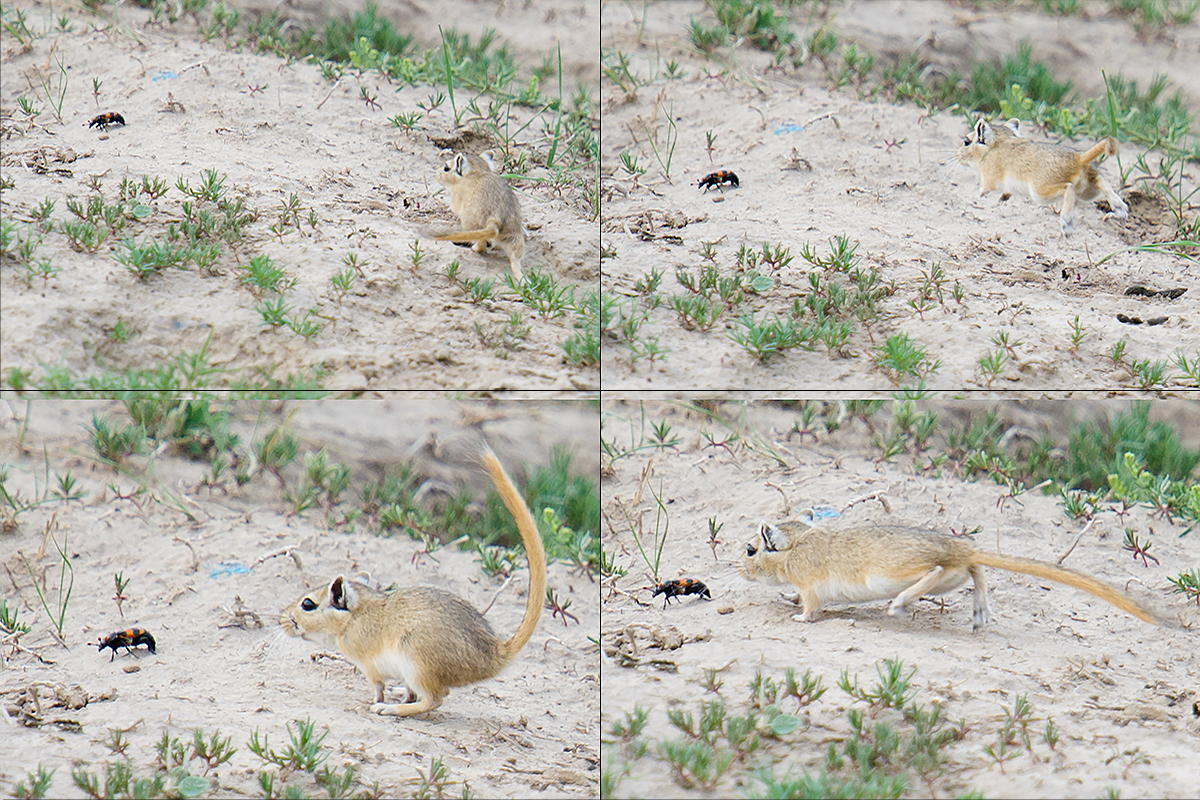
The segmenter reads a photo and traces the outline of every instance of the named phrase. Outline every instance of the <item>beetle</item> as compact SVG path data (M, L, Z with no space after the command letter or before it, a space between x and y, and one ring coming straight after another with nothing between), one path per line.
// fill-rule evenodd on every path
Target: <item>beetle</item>
M114 660L118 648L123 647L131 653L133 648L143 644L147 646L150 653L156 653L156 643L154 638L146 629L136 627L116 632L100 638L99 642L91 644L102 650L109 647L112 651L110 662Z
M688 578L668 581L656 585L652 597L661 594L665 594L664 609L671 599L684 595L695 594L705 598L711 600L711 594L707 586L698 580Z
M725 170L720 170L706 176L700 180L698 186L704 189L705 193L710 188L719 187L726 183L730 184L734 187L739 187L740 185L738 176L731 171Z
M115 112L105 112L92 119L89 123L88 128L99 127L103 130L107 130L107 126L118 124L123 126L126 124L122 115Z

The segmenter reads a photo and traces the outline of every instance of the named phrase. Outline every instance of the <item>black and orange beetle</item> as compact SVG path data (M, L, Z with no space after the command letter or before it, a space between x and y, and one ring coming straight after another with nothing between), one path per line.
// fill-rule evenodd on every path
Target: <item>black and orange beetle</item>
M652 597L661 594L665 594L664 609L671 599L684 595L695 594L710 600L712 599L708 587L703 583L697 580L688 578L668 581L656 585Z
M131 653L133 648L142 644L146 645L150 653L156 653L156 643L154 637L144 629L135 627L122 631L115 632L101 638L98 643L91 643L102 650L109 647L112 651L110 662L114 659L118 648L123 647Z
M737 175L731 171L725 170L721 170L710 174L699 181L699 187L703 188L706 193L709 188L722 187L726 182L735 187L741 186Z
M107 126L118 124L123 126L126 124L122 115L115 112L106 112L92 119L89 123L88 128L99 127L103 130L107 130Z

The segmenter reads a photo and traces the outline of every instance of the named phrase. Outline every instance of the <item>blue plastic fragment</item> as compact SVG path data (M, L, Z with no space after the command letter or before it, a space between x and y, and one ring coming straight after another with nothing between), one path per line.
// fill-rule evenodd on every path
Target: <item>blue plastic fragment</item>
M240 574L248 574L251 568L243 562L229 561L223 561L210 568L210 577L214 580L225 575Z
M835 518L842 516L837 509L827 505L822 505L804 509L800 514L801 519L806 519L811 524L815 524L823 520Z
M786 133L801 132L805 130L803 125L792 123L784 123L786 124L777 125L774 130L774 135L779 135Z
M161 70L152 76L152 81L156 82L160 80L170 79L174 79L178 77L177 74L169 70Z

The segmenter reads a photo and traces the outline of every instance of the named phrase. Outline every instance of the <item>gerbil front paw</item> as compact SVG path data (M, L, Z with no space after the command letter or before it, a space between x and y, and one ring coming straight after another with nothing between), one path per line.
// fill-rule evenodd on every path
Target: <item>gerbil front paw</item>
M799 605L801 600L799 591L794 592L781 592L780 596L787 601L793 604Z

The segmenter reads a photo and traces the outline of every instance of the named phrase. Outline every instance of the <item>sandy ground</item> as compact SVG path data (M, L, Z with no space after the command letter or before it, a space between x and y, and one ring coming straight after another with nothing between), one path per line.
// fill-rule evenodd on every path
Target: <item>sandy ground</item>
M412 796L418 769L428 773L432 759L441 756L452 781L468 781L478 797L595 797L599 729L598 654L589 639L600 626L595 583L558 563L550 565L548 581L580 621L566 626L546 612L532 639L510 668L493 680L452 691L442 707L423 718L382 718L366 712L373 691L349 663L325 657L311 659L320 647L281 635L278 612L304 590L338 572L368 571L377 584L433 584L456 592L480 609L490 602L502 582L485 577L470 555L449 547L430 557L411 539L327 530L316 510L301 518L288 514L276 480L266 472L228 495L195 489L208 465L163 453L153 460L159 485L183 498L195 522L162 503L115 500L111 483L127 494L134 483L93 462L84 426L94 410L124 418L116 404L37 401L6 406L0 425L0 457L8 472L7 489L31 498L48 462L51 476L69 469L79 479L85 500L40 506L21 515L17 529L0 534L0 562L8 568L2 597L34 629L0 659L0 696L7 707L25 687L40 686L46 724L29 728L6 716L0 722L0 792L7 796L38 762L57 769L50 797L83 796L71 781L71 764L115 759L101 743L112 729L126 729L135 775L150 775L155 743L165 731L189 741L194 727L231 737L238 754L214 776L216 797L246 796L259 791L256 775L262 764L245 746L252 730L266 735L275 750L287 744L286 723L309 718L328 730L329 764L336 770L353 764L361 781L355 793L377 781L385 797ZM357 482L408 462L436 488L468 486L480 499L488 480L466 457L482 436L520 483L526 466L544 462L556 443L573 449L575 468L597 481L596 410L577 403L480 403L419 401L305 403L261 408L265 430L288 419L310 449L327 447L330 457L353 465ZM20 554L37 569L49 568L51 597L57 581L52 545L40 560L45 524L54 517L58 542L66 541L74 566L74 583L64 629L68 650L54 642ZM523 565L486 615L500 636L512 635L524 612L527 573ZM86 643L132 624L148 628L157 638L157 654L98 653ZM253 434L260 407L237 405L233 430L246 440ZM44 698L59 689L85 693L91 701L81 708L56 707ZM230 613L239 600L267 624L264 629L238 627ZM122 618L111 599L116 571L130 580ZM311 779L292 778L309 797L319 795ZM279 553L293 547L298 561ZM460 797L461 783L445 790Z
M643 410L648 424L668 423L680 444L667 450L645 450L615 461L603 488L604 512L613 522L602 544L630 574L601 596L605 653L619 646L627 630L638 640L641 666L623 669L607 654L602 673L604 731L639 704L651 710L647 737L670 740L682 737L667 721L667 708L695 709L705 699L704 668L719 669L732 710L740 708L755 669L778 679L787 668L810 669L831 689L820 701L804 709L805 725L767 760L791 753L775 772L818 770L829 744L845 738L850 699L836 684L845 668L866 687L875 684L877 661L897 657L915 668L921 703L941 700L948 720L966 719L971 727L965 738L950 747L946 774L928 789L920 783L906 796L962 796L973 789L989 797L1098 797L1112 787L1125 797L1194 797L1200 759L1200 721L1192 715L1200 678L1195 631L1154 628L1090 596L1060 585L993 569L987 570L993 621L972 635L970 590L946 594L946 608L922 601L911 616L889 617L885 602L829 606L818 623L797 623L777 587L738 578L733 567L760 520L784 521L804 507L830 505L851 522L907 522L944 532L981 527L975 546L1052 561L1067 551L1083 526L1066 518L1055 498L1026 493L1018 502L998 502L1005 489L989 480L965 481L945 472L926 474L903 459L877 464L866 426L853 421L836 434L800 437L789 431L798 414L772 405L750 405L742 419L736 405L716 402L709 408L743 435L729 450L704 446L701 430L723 440L729 429L680 404L609 401L605 406L604 435L624 448L639 435ZM1200 557L1200 539L1140 508L1121 521L1103 512L1065 561L1195 625L1198 610L1170 592L1165 577L1194 567ZM660 488L669 514L669 532L662 558L662 579L699 578L711 588L712 602L689 596L665 609L646 587L651 581L626 524L626 512L650 534L655 528L654 492ZM1003 772L982 752L1019 693L1033 704L1038 733L1051 717L1063 733L1054 752L1040 742ZM998 404L1007 431L1065 435L1073 421L1124 408L1112 402ZM680 789L663 762L648 756L637 760L616 793L622 797L729 797L736 791L729 776L711 792ZM1151 416L1169 421L1196 447L1200 407L1165 403L1156 405ZM1120 549L1125 525L1149 541L1160 562L1145 568ZM960 403L942 413L940 432L985 407ZM707 544L709 517L724 523L714 555ZM657 650L651 642L657 632L684 645ZM1150 759L1129 768L1122 754L1136 750ZM885 493L890 514L876 501L851 502L873 493ZM763 786L747 779L748 766L734 769L754 792ZM765 453L769 446L784 459L781 465Z
M42 374L39 364L67 366L75 375L97 375L108 369L146 368L208 344L212 362L233 371L227 381L252 378L254 367L264 367L281 379L321 364L329 373L324 385L336 390L411 388L566 390L596 386L597 370L567 366L559 344L572 333L573 315L544 320L510 295L481 306L470 303L461 284L448 281L444 268L457 258L461 263L460 281L477 277L503 285L508 260L498 253L485 256L429 238L458 224L434 175L444 163L439 150L448 142L476 153L489 145L478 139L457 140L449 101L425 115L411 133L393 127L388 118L415 111L437 90L426 85L397 91L377 74L346 74L335 89L312 64L286 63L274 56L227 52L218 42L203 43L190 17L166 28L147 26L148 13L128 4L116 8L111 27L96 17L37 2L5 5L27 10L33 30L51 28L59 11L72 18L75 32L39 37L27 53L8 32L0 36L4 67L0 86L5 122L3 171L17 186L3 193L4 216L24 221L45 198L56 200L55 220L69 220L66 197L86 197L89 175L101 175L105 200L114 202L121 179L146 175L198 184L202 169L226 173L228 191L262 213L236 257L227 248L215 275L173 270L141 283L110 255L112 240L94 255L74 252L58 231L48 236L36 255L51 258L60 274L28 284L8 262L1 278L4 322L0 362ZM438 24L456 28L477 41L484 28L495 28L528 73L561 40L566 94L580 81L596 95L598 6L581 0L500 5L463 0L430 4L384 3L380 11L425 48L438 43ZM596 226L581 188L547 186L548 170L535 166L516 186L528 230L525 268L539 268L580 293L595 286L597 274ZM300 314L314 308L326 328L310 342L289 330L262 328L254 297L239 283L238 265L266 253L299 282L286 299ZM69 76L61 126L54 121L31 70L49 64L52 51L64 55ZM321 223L276 238L269 229L292 192L301 200L303 220L314 209ZM155 215L125 231L161 237L185 198L174 188L157 202ZM474 326L496 342L512 313L519 311L529 334L513 352L483 344ZM364 265L356 287L338 304L329 283L351 253ZM37 101L46 130L23 125L15 104L22 93ZM512 157L545 145L539 121L517 135ZM119 111L129 124L104 133L86 123L103 110ZM46 147L52 171L39 175L26 164ZM323 24L315 3L294 11L297 21ZM137 334L124 345L109 340L119 320ZM413 270L411 246L418 239L425 256ZM378 109L363 103L360 87L377 97ZM92 78L103 81L99 103L92 95ZM513 129L527 121L527 110L514 116ZM165 114L169 99L182 105Z
M945 391L988 388L978 360L995 349L994 336L1021 343L990 389L1026 391L1131 387L1130 375L1107 356L1121 338L1133 359L1165 359L1181 348L1191 359L1200 346L1194 264L1157 254L1122 252L1100 265L1102 257L1130 246L1175 238L1166 208L1134 187L1120 189L1131 208L1128 220L1107 220L1089 203L1079 208L1075 235L1064 239L1051 211L1018 197L1002 205L996 192L980 199L978 171L948 161L970 127L959 113L926 114L920 107L860 100L853 90L832 91L816 62L798 72L772 70L769 54L744 46L732 51L733 67L700 56L687 39L687 24L694 17L711 26L715 19L700 2L642 4L605 4L601 48L630 56L634 74L653 81L628 94L604 79L602 243L617 254L603 259L602 286L622 299L636 296L635 284L656 268L664 272L663 299L684 291L674 278L678 268L699 272L704 243L714 243L722 276L732 275L739 246L785 245L795 257L763 295L752 295L736 314L753 313L757 320L785 313L809 294L809 266L798 255L806 243L825 256L832 236L858 240L861 265L896 285L870 335L859 330L842 354L793 350L764 364L729 338L735 321L729 313L709 332L686 330L666 302L650 313L638 336L668 352L663 359L631 361L628 345L613 338L605 341L603 381L606 388L788 388L888 389L893 381L871 362L875 347L895 333L906 333L942 364L926 385ZM945 69L1013 51L1022 38L1036 41L1034 54L1089 97L1102 90L1101 70L1121 71L1144 87L1154 72L1165 72L1195 105L1200 97L1200 22L1140 41L1128 22L1096 11L1089 17L1048 18L1028 8L975 10L964 4L933 2L852 2L836 5L826 24L845 41L857 40L884 59L917 50ZM934 264L946 273L944 304L918 314L909 304ZM734 170L741 187L703 193L696 182L717 169ZM1127 287L1189 288L1176 300L1128 298ZM667 179L650 143L665 152L674 118L677 137ZM620 153L631 152L648 171L635 180L620 166ZM1071 353L1070 326L1076 315L1087 334L1077 352ZM1168 317L1161 326L1123 324L1116 315L1142 319ZM1110 183L1120 184L1116 158L1100 168ZM1143 150L1123 144L1119 159L1128 166ZM670 81L661 74L673 59L683 76ZM956 281L965 292L962 304L949 296ZM706 131L715 134L715 151L706 154ZM1196 181L1188 168L1187 191ZM1179 379L1168 387L1195 385Z

